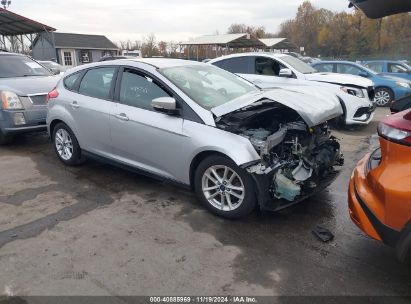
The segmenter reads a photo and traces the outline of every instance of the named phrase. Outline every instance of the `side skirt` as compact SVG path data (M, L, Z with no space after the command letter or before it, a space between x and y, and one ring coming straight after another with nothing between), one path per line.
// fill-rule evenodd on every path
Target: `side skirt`
M82 150L83 155L87 158L90 158L102 163L106 163L119 168L151 178L158 181L163 182L189 190L191 190L190 185L159 175L137 168L131 166L122 162L117 161L89 152L85 150Z

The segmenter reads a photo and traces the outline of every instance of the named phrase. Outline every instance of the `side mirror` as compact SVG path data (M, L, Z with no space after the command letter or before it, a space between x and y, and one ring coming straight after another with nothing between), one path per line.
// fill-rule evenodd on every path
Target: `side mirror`
M56 68L50 68L51 72L55 75L61 74L59 73L61 72L60 69Z
M368 78L369 76L367 72L362 71L360 72L359 72L358 76L364 77Z
M284 68L280 70L279 75L281 77L285 77L289 78L293 77L293 72L290 70L292 69Z
M157 111L172 115L178 114L179 112L177 108L176 101L174 98L170 97L158 97L160 98L153 99L151 103L152 107Z

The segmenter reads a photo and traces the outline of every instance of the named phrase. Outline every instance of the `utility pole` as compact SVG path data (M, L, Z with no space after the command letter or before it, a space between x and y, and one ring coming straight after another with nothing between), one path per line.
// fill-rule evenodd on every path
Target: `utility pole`
M5 10L6 9L11 5L11 0L1 0L1 4Z

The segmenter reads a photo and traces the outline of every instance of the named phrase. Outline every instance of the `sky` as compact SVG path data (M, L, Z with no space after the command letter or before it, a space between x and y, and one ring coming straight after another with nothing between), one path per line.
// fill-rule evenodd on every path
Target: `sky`
M114 42L122 40L142 40L143 36L152 33L156 35L157 40L180 42L187 41L191 38L218 32L224 34L231 23L243 23L255 26L264 26L268 32L276 32L283 21L294 17L298 7L304 0L258 0L254 1L246 0L35 0L12 0L9 10L40 22L55 28L61 32L105 35ZM335 11L348 11L348 0L312 0L313 5Z

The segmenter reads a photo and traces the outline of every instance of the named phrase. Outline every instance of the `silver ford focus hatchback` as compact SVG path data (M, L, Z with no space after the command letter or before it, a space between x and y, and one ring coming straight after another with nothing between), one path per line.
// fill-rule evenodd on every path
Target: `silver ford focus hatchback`
M333 95L306 94L295 90L275 89L264 91L235 75L213 66L201 63L171 59L126 59L87 65L71 69L48 96L47 126L57 155L64 164L72 166L81 164L86 157L97 157L143 173L192 188L206 207L217 215L229 218L237 218L245 216L257 206L269 210L280 210L298 202L328 186L336 177L343 162L338 141L331 135L326 122L342 114L340 103Z

